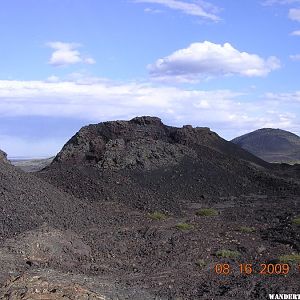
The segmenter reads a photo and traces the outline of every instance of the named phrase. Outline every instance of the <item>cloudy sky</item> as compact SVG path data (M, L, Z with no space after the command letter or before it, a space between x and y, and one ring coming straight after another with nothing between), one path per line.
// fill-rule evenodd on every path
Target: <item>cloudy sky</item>
M229 139L253 130L264 127L282 128L300 135L300 0L116 0L110 1L88 0L2 0L0 12L0 147L11 156L40 157L54 155L69 138L84 125L110 120L129 119L138 115L149 115L158 116L168 125L181 126L185 124L209 127L223 137Z

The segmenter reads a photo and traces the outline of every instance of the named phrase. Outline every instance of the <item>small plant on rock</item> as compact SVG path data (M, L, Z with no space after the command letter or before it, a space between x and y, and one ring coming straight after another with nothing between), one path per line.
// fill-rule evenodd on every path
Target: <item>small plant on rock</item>
M216 252L216 256L220 258L225 258L234 259L239 257L240 255L241 257L241 253L237 251L227 250L228 249L224 249L220 250Z
M165 220L167 217L167 215L161 212L155 211L156 212L150 213L148 215L152 220L156 220L160 221L161 220Z
M279 261L283 263L300 263L300 254L290 254L288 255L283 255L279 257Z
M292 224L298 226L300 226L300 216L297 217L293 219L292 220Z
M195 213L197 214L195 215L202 216L216 216L218 215L218 211L212 208L203 208L205 209L201 209Z
M239 228L239 231L243 233L253 233L257 230L253 227L251 227L243 226Z
M207 264L204 259L198 259L195 264L201 269L204 269L202 268L206 267Z
M185 231L190 230L191 230L195 227L193 225L186 223L178 223L176 226L177 229Z

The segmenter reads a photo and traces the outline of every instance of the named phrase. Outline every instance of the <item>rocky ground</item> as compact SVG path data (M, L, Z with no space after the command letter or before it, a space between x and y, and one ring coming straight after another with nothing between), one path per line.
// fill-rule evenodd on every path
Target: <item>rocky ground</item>
M300 272L299 268L300 236L299 218L300 214L300 198L299 171L294 167L272 165L264 162L236 146L223 140L206 128L174 128L163 125L158 118L143 117L129 121L109 122L85 127L68 142L49 167L36 174L26 174L5 162L0 162L0 216L1 220L0 299L134 299L138 300L159 299L268 299L268 293L299 293ZM288 262L290 270L287 274L268 274L260 264L273 265ZM229 274L216 274L215 266L221 264L230 264ZM239 264L252 264L253 272L249 274L241 273Z

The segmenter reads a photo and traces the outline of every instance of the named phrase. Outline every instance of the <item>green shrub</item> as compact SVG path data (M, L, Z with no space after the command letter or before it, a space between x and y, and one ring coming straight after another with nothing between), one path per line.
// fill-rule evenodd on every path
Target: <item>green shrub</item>
M205 267L207 265L204 259L199 259L195 264L201 269Z
M155 211L156 212L150 213L147 215L153 220L165 220L167 217L167 215L161 212Z
M300 263L300 254L290 254L288 255L284 255L279 257L279 261L283 263Z
M218 215L218 211L212 208L204 208L206 209L202 209L196 212L196 215L201 216L216 216Z
M239 228L239 231L243 233L252 233L256 231L257 230L253 227L251 227L243 226Z
M187 231L185 230L190 230L194 228L194 226L190 224L186 223L178 223L176 226L177 229Z
M229 250L223 249L224 250L220 250L216 252L216 256L222 258L226 258L233 259L239 257L241 255L240 252L236 251Z
M292 219L292 224L298 226L300 226L300 217L295 217L297 218Z

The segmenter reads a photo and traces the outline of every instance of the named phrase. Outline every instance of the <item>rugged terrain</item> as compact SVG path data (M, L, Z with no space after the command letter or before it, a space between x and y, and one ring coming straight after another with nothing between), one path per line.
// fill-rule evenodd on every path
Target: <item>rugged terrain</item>
M300 273L298 269L300 246L299 225L297 221L300 214L300 189L297 170L285 165L280 169L256 157L232 143L225 141L207 128L194 128L187 126L180 128L166 126L157 118L141 117L128 121L106 122L85 127L72 137L50 165L36 174L26 174L7 163L0 162L1 178L0 195L1 239L0 299L142 299L267 299L268 293L299 293ZM287 260L283 255L294 255L290 261L290 272L286 275L260 275L261 263L276 263ZM229 263L232 269L229 275L218 275L214 270L215 264ZM255 272L250 275L240 274L239 263L253 264Z
M300 162L300 137L290 132L281 129L263 128L250 133L243 135L232 140L232 142L238 145L244 149L250 152L264 160L270 162L289 163L291 164Z
M72 197L40 179L30 174L26 174L8 163L4 154L0 162L0 239L1 243L0 252L0 299L114 299L118 296L122 299L152 299L147 293L135 288L128 289L115 282L115 278L107 276L103 278L100 273L95 277L93 272L88 272L92 277L86 275L87 271L93 268L94 255L90 246L91 240L87 233L94 228L102 228L108 219L99 218L99 212L108 215L107 207L96 206L85 201ZM116 205L116 211L122 211L122 215L117 213L113 216L121 225L126 214L126 208L121 209Z

